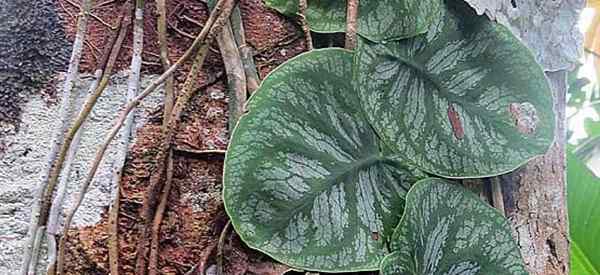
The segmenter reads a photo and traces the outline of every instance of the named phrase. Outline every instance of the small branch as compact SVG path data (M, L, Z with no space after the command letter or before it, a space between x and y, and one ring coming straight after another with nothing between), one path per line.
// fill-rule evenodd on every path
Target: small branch
M224 271L224 254L223 252L225 240L228 232L231 225L231 221L229 220L228 220L221 233L219 238L217 250L217 275L221 275L225 274Z
M66 125L68 125L68 107L70 104L70 95L73 88L78 77L78 71L87 30L88 16L92 0L83 0L83 5L77 23L77 30L73 46L67 73L63 87L63 94L61 104L61 109L63 112L61 118L61 124L55 134L55 141L48 158L48 169L42 179L42 183L36 192L35 197L28 234L29 238L24 252L22 265L19 274L24 275L29 274L30 264L35 268L37 264L37 260L31 263L32 255L39 253L39 244L36 245L35 240L41 237L38 236L42 214L46 211L44 208L44 192L47 186L46 182L50 178L52 166L56 159L60 148L60 140L62 140L65 134Z
M249 94L253 94L258 88L260 84L260 80L254 60L254 56L252 48L246 43L245 33L239 5L236 5L232 12L231 19L230 19L234 36L236 41L245 72L246 80L246 87Z
M167 162L166 181L163 188L159 204L154 217L151 236L150 256L148 268L150 275L154 275L158 273L158 259L160 235L160 229L172 184L173 172L173 152L168 152ZM161 62L166 71L171 63L168 58L168 48L166 34L166 29L167 17L165 5L165 0L157 0L157 6L159 13L158 25L160 52ZM165 91L164 109L162 131L167 132L174 105L175 98L174 91L174 81L172 75L167 81ZM177 28L173 28L177 31L180 32Z
M229 132L231 133L236 125L238 120L244 114L244 107L247 97L246 78L245 73L232 31L231 25L228 21L223 29L223 32L217 38L218 43L221 51L222 57L227 75L229 95Z
M116 185L108 213L108 229L107 227L108 235L108 256L110 275L120 275L119 260L119 241L118 234L120 201L121 197L121 182L123 170L118 170L117 165L112 169L114 169L113 180Z
M306 19L306 11L308 7L307 0L299 0L298 13L300 24L302 28L305 37L306 43L306 47L309 51L313 49L313 43L312 38L307 20ZM350 3L351 0L348 2Z
M95 62L98 62L98 56L96 54L97 51L99 51L92 43L86 40L85 42L84 40L85 45L90 49L90 52L93 57Z
M357 47L357 20L358 14L359 0L347 0L346 28L345 47L346 49L353 50Z

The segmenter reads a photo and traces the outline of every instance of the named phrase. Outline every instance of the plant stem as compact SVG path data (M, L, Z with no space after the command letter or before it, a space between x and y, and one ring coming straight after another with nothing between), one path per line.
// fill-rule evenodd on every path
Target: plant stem
M130 17L124 15L130 10L126 8L122 10L120 18L123 19L119 29L119 33L111 50L110 55L106 59L106 67L102 78L94 93L89 96L77 117L65 136L64 140L57 158L54 163L51 170L48 181L45 185L45 191L43 196L40 217L38 224L41 226L47 223L52 196L69 149L73 141L75 135L86 119L100 96L108 84L113 67L128 29L130 21ZM104 59L100 63L104 63Z
M46 195L50 199L58 177L62 168L65 157L63 152L69 149L73 140L73 136L79 129L91 111L98 99L102 94L108 84L112 70L118 56L125 37L129 30L129 26L131 22L131 5L130 1L126 1L121 8L119 32L107 61L105 70L98 86L92 95L88 98L74 124L67 135L57 162L53 171L52 178L50 179ZM92 179L87 179L80 188L80 192L75 204L67 216L65 221L63 235L59 242L58 251L58 255L56 263L56 273L60 275L64 274L64 260L66 240L68 236L69 228L76 211L81 204ZM90 168L95 171L98 167L99 162Z
M59 217L63 211L63 205L65 196L66 196L72 163L75 157L80 141L81 135L84 129L80 129L76 134L67 156L62 174L56 195L52 203L46 228L48 247L48 265L47 274L54 274L55 270L54 269L57 258L57 235L59 228ZM97 86L101 76L101 69L96 72L95 78L88 91L90 92L94 90Z
M236 0L220 0L211 14L204 27L194 42L192 46L183 56L187 59L189 55L199 50L184 86L182 95L178 98L171 114L167 131L163 133L163 139L160 149L156 158L158 165L157 172L152 174L147 192L145 194L141 214L143 221L139 224L140 240L138 243L136 259L136 274L145 274L146 270L146 254L149 232L148 227L152 224L153 210L157 204L156 196L160 188L160 182L165 171L164 166L167 160L170 145L174 131L177 127L180 114L192 95L193 88L196 82L196 78L208 52L211 42L217 34L221 32L222 28L227 21Z
M62 89L63 93L62 97L61 106L62 113L61 120L61 124L55 133L55 141L48 158L48 169L42 179L42 184L36 192L32 211L30 224L28 232L29 237L23 257L23 260L19 274L26 275L29 273L32 255L34 253L38 253L39 247L35 241L38 235L44 202L43 203L44 192L47 185L45 184L50 176L52 166L57 156L60 146L60 142L63 138L65 133L68 117L68 107L70 104L70 95L73 88L78 77L78 71L87 29L88 17L93 0L83 0L77 23L77 29L69 64L64 84ZM37 264L37 260L32 263L34 269Z
M247 97L246 78L244 69L231 27L231 23L227 22L224 27L222 33L217 38L225 68L227 75L229 95L229 132L231 133L237 122L244 112L244 108Z
M229 220L228 220L223 229L221 233L218 241L217 252L217 275L221 275L225 274L224 271L224 254L223 252L225 240L228 232L231 225L231 221Z
M166 72L170 66L170 61L168 55L167 27L166 28L167 21L166 0L157 0L156 5L159 16L157 22L158 38L159 42L160 54L160 60L163 67ZM173 75L166 79L165 90L164 106L163 125L163 130L166 130L169 121L168 120L172 111L173 106L175 98L174 95L174 80Z
M159 165L157 169L158 172L153 174L150 179L150 184L144 198L144 202L141 211L144 222L140 231L141 236L138 242L136 265L137 274L142 274L145 270L146 245L148 241L149 234L153 231L159 231L161 220L155 221L159 216L162 220L162 213L157 212L153 213L152 210L155 207L157 194L160 190L160 182L162 178L163 169L165 161L168 162L171 142L176 129L178 128L179 119L184 108L195 91L194 87L197 81L197 77L204 62L206 56L208 52L209 45L207 42L198 52L186 79L181 95L178 98L171 114L169 127L163 133L163 139L161 144L161 148L156 158ZM150 221L157 225L153 227L150 233L147 228L151 225ZM163 188L162 193L168 191ZM154 219L150 220L153 216L154 214Z
M158 256L160 240L160 231L161 225L166 208L170 191L172 186L173 176L173 153L171 150L168 157L166 176L165 184L162 191L160 195L160 201L155 214L152 227L151 245L150 252L150 259L148 267L149 273L150 275L154 275L158 274Z
M129 145L129 139L134 127L134 112L127 114L123 135L123 145L119 150L121 153L121 157L115 161L113 166L114 184L113 195L108 217L108 243L109 265L110 275L119 275L119 254L118 231L118 217L120 205L121 179L124 166ZM144 0L136 0L136 5L134 14L133 39L133 50L130 68L130 75L128 80L127 101L129 104L134 100L140 88L140 73L142 65L142 60L144 32Z
M359 0L347 0L347 6L346 25L345 48L350 50L354 50L357 45L357 20L358 14Z
M239 5L236 5L232 12L231 19L230 19L234 36L236 41L245 72L246 80L246 87L249 94L253 94L258 88L260 84L260 80L254 60L254 56L252 48L246 43L245 31L244 28Z
M313 43L312 38L307 20L306 19L306 11L308 7L308 5L307 0L299 0L298 13L300 23L305 37L307 50L309 51L313 49Z

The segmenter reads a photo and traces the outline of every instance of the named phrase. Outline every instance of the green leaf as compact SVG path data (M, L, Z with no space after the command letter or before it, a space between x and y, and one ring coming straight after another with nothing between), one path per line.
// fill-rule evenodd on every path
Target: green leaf
M323 49L303 54L290 60L273 71L264 81L249 103L249 112L242 117L231 138L224 167L224 203L233 225L246 244L269 255L279 261L296 268L332 272L376 270L386 251L385 240L389 238L400 218L397 214L402 213L403 199L411 183L417 180L413 175L424 176L415 171L410 171L385 155L386 150L368 124L361 109L355 89L351 85L352 53L342 49Z
M500 274L504 275L515 274L527 274L518 248L511 235L510 227L504 217L465 188L441 179L426 179L416 183L408 193L404 215L393 236L391 247L393 252L382 261L381 271L382 275L437 275Z
M571 274L600 275L600 250L598 250L598 240L600 240L600 198L600 178L596 177L576 156L569 152L567 166L567 193L571 247Z
M441 13L441 0L379 0L375 1L359 1L358 30L359 34L373 41L395 40L414 36L426 32L430 26ZM346 1L334 0L314 0L308 2L308 8L306 12L307 21L312 31L325 33L346 32ZM284 14L292 16L298 14L298 0L265 0L266 4Z
M584 121L584 126L586 133L588 136L588 137L592 138L600 136L600 121L595 120L591 118L585 118Z
M462 1L448 1L445 12L427 34L407 40L378 44L361 39L357 53L355 74L363 106L369 120L376 131L391 148L424 170L443 177L462 178L493 176L509 172L536 156L545 153L553 140L554 118L552 106L552 94L543 72L528 49L504 27L476 14Z

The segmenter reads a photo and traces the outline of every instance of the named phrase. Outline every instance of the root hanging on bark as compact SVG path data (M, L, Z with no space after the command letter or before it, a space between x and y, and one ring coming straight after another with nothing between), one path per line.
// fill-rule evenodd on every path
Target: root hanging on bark
M119 264L118 217L120 205L121 179L129 145L129 138L134 128L134 113L129 113L126 118L123 136L124 142L122 146L119 150L121 153L121 158L116 160L115 164L113 165L114 185L112 202L109 210L108 221L108 241L109 263L110 275L118 275L120 271ZM142 58L144 34L144 0L136 0L134 16L133 37L133 51L130 69L130 75L128 80L127 101L129 104L134 100L140 88L140 75L142 64Z
M116 40L113 46L101 80L94 93L89 96L80 113L76 121L70 130L63 145L63 150L68 150L72 142L73 136L79 129L93 108L98 99L102 94L108 84L112 70L120 51L124 40L129 30L129 26L131 22L131 16L132 6L129 0L121 7L119 32ZM67 215L64 226L63 235L59 242L58 251L58 255L56 263L56 273L60 275L64 274L64 260L66 240L68 236L68 231L75 214L82 202L94 176L86 178L82 185L75 204L71 210ZM53 171L57 178L63 165L64 157L60 157ZM97 170L100 160L92 166L91 170ZM56 180L53 176L50 183L56 185ZM48 195L52 196L52 191L46 190L50 191ZM52 190L54 189L52 185Z
M167 31L167 21L166 0L156 0L156 6L159 16L158 15L157 26L158 36L160 52L160 60L164 70L167 71L171 64L168 54ZM175 98L174 91L174 79L171 75L166 81L165 86L163 130L166 130L169 121L168 120L172 111L173 106Z
M236 125L239 118L243 115L245 104L247 97L246 76L230 23L228 21L224 27L222 33L217 38L227 76L229 95L229 132L231 133Z
M258 88L260 84L260 80L257 69L254 59L254 54L252 48L247 44L246 39L240 8L238 3L234 8L232 12L230 20L232 29L241 59L242 61L246 79L246 87L248 94L253 94Z
M106 66L99 84L94 93L89 96L77 117L65 136L64 140L57 158L54 162L47 183L46 183L40 211L40 218L38 222L39 225L46 225L49 212L52 201L52 197L67 154L75 135L89 115L98 99L108 84L111 72L128 30L130 21L130 16L126 16L131 9L125 2L120 15L120 21L119 32L114 44L110 50L110 55L105 59L100 60L102 64L106 59Z
M165 183L160 195L160 201L155 214L153 222L152 229L150 252L150 259L148 267L149 275L154 275L158 274L158 259L160 240L160 231L161 225L166 208L169 196L173 181L173 153L171 150L169 153L167 166L166 177Z
M190 55L198 50L196 57L189 74L184 85L184 90L174 106L166 133L163 133L163 140L158 154L156 158L158 165L157 172L151 175L149 187L144 196L144 201L141 212L142 221L139 225L140 239L138 243L136 259L136 274L145 274L147 269L146 262L148 239L150 232L149 228L153 220L154 210L157 204L157 196L160 189L160 183L165 172L164 167L167 160L169 150L174 130L177 129L180 114L193 94L196 78L209 49L209 45L216 35L221 32L223 26L228 19L236 0L220 0L200 33L189 50L183 56L187 58L188 52Z
M87 29L88 16L92 4L92 0L83 0L80 15L77 21L77 29L69 64L68 69L62 91L63 93L61 107L62 112L61 119L61 124L56 131L54 143L48 158L48 169L42 179L42 183L36 192L31 217L28 233L29 238L24 252L22 265L19 274L26 275L29 273L30 265L32 265L34 270L37 263L37 258L32 262L32 254L38 254L40 245L35 241L39 238L41 223L42 217L42 213L45 212L44 205L50 205L43 201L45 191L47 186L46 182L50 176L53 164L57 157L60 147L60 141L64 138L64 134L68 124L68 110L70 95L78 76L80 62Z
M217 275L224 275L224 252L225 240L228 234L229 229L231 226L231 222L232 221L228 220L223 229L221 233L218 241L217 252Z
M201 68L209 49L208 43L201 47L197 54L183 86L183 89L174 106L169 121L169 126L163 134L163 139L161 142L161 150L156 157L159 163L158 172L151 176L149 187L145 194L144 201L141 212L144 222L140 231L141 236L138 242L136 260L136 274L145 274L146 266L147 245L150 232L148 230L150 223L160 217L158 221L154 222L159 227L155 230L160 231L160 224L162 220L162 215L152 211L157 206L157 197L166 199L168 195L157 195L161 189L160 182L162 177L164 161L168 161L170 145L178 125L181 114L189 99L193 96L195 84ZM163 193L167 190L162 189Z

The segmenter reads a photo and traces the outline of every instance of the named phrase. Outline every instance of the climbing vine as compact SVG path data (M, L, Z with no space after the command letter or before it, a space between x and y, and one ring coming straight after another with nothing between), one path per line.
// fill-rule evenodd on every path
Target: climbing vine
M553 141L554 121L551 93L543 72L528 49L504 27L476 14L462 1L388 0L390 1L360 1L358 23L358 47L352 51L338 48L316 49L295 57L271 72L248 103L248 112L240 120L232 135L225 162L224 181L224 203L234 228L246 244L294 268L327 272L345 272L379 270L384 274L527 274L506 218L458 183L457 179L490 177L510 172L546 151ZM344 2L309 1L306 11L308 25L315 32L343 32ZM265 0L266 4L291 17L298 11L298 1Z

